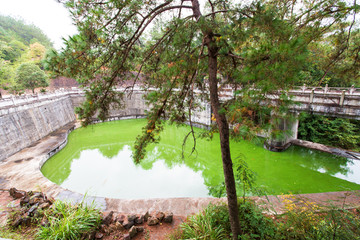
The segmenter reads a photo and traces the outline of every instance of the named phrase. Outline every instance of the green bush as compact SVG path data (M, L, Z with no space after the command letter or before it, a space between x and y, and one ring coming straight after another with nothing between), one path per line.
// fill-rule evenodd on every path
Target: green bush
M310 114L302 113L299 119L298 138L301 139L332 146L337 147L348 149L360 149L360 121L352 121L348 119L336 118L331 118L323 116Z
M334 239L341 240L360 239L360 219L358 210L353 211L342 209L338 209L331 207L319 207L314 203L303 199L299 199L293 195L287 195L283 201L287 210L285 214L281 216L278 216L277 233L275 239Z
M196 215L190 217L180 226L181 232L177 231L169 239L207 239L205 240L231 239L231 230L230 225L227 204L222 204L216 205L210 204L204 211ZM252 201L239 200L239 216L242 233L241 239L271 239L275 236L276 230L275 225L272 220L265 217Z
M37 235L37 239L61 239L65 240L72 239L80 239L84 233L90 233L97 229L100 226L102 218L100 211L96 209L93 205L89 206L83 203L74 206L69 203L64 202L60 201L56 201L48 212L44 212L47 217L50 225L46 227L41 227Z

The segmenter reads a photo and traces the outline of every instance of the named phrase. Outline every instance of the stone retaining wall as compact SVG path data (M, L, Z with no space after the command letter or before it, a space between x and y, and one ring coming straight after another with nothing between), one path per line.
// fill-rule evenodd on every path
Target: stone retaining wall
M67 96L56 99L52 99L14 107L8 110L7 114L1 115L0 118L0 161L1 161L24 148L29 146L49 134L55 131L65 125L75 120L75 116L71 99Z
M40 139L73 121L76 120L74 109L80 106L85 99L84 91L75 90L68 92L63 92L26 97L3 99L0 103L0 161L2 161L20 150L33 144ZM114 120L123 119L128 117L133 118L145 117L146 113L149 107L143 97L145 92L141 90L136 90L131 94L124 94L124 108L120 109L112 109L109 113L109 120ZM194 111L192 115L192 123L198 126L210 126L211 110L209 104L203 104L203 109L198 111ZM94 122L98 121L95 115Z

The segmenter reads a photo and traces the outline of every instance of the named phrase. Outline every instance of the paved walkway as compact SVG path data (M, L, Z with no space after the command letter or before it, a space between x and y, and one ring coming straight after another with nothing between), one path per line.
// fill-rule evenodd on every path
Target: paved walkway
M57 199L68 200L76 202L83 200L83 195L71 191L63 188L53 183L43 176L40 170L41 165L47 157L49 152L58 147L58 145L66 140L68 130L74 126L74 123L66 126L37 142L31 146L17 153L0 163L0 189L9 189L13 187L25 191L35 190L44 192L48 196ZM196 213L211 202L215 202L226 201L226 199L208 198L180 198L158 199L127 200L121 199L114 199L99 197L87 197L87 201L95 201L103 211L114 211L127 214L133 213L135 214L155 211L172 212L176 215L181 216L186 216L193 213ZM338 207L343 208L360 207L360 191L354 191L350 192L337 192L295 195L295 199L307 199L311 202L315 202L319 205L327 205L332 204ZM254 197L255 201L260 205L269 208L271 213L281 213L284 209L284 204L282 196L268 196L269 201L264 197Z

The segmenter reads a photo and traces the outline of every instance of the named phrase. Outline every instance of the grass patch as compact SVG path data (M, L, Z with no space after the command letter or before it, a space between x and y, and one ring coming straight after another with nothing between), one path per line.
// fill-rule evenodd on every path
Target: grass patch
M94 231L100 226L102 219L101 212L92 205L89 206L83 203L72 205L68 203L60 201L56 201L53 205L45 214L49 222L49 226L41 227L37 235L37 239L80 239L84 233L90 233Z
M239 200L239 216L242 233L239 239L277 239L281 240L294 239L319 239L347 240L360 239L360 209L344 210L346 209L337 209L330 207L320 209L316 204L304 200L300 201L291 195L287 195L284 199L285 206L287 211L285 214L274 216L267 216L261 213L261 209L250 201ZM179 239L196 239L213 240L224 239L222 240L232 239L227 206L224 203L219 205L210 205L202 212L196 215L191 216L176 230L168 238L172 240Z
M6 226L0 226L0 238L5 238L15 240L30 240L35 239L36 229L32 228L19 228L15 230L10 228Z

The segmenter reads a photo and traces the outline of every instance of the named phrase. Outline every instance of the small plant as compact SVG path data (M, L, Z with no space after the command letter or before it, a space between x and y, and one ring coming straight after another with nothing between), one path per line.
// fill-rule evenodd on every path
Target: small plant
M180 226L182 233L181 239L201 239L208 240L225 239L229 239L229 235L226 234L225 230L221 224L218 224L217 219L216 212L217 206L213 205L209 205L204 211L196 215L190 216L187 221Z
M49 226L45 227L41 227L37 235L37 239L80 239L83 234L91 232L97 229L100 224L102 219L100 211L96 209L93 204L89 206L83 203L72 205L68 203L60 201L55 201L51 210L50 208L45 214L49 221Z
M220 239L222 240L231 239L231 231L227 206L225 203L217 205L210 204L203 212L189 217L187 221L180 226L180 230L176 230L169 239L199 239L216 240ZM272 221L272 220L264 216L261 211L253 202L240 199L239 202L239 216L242 233L241 239L274 239L276 232L276 226Z

